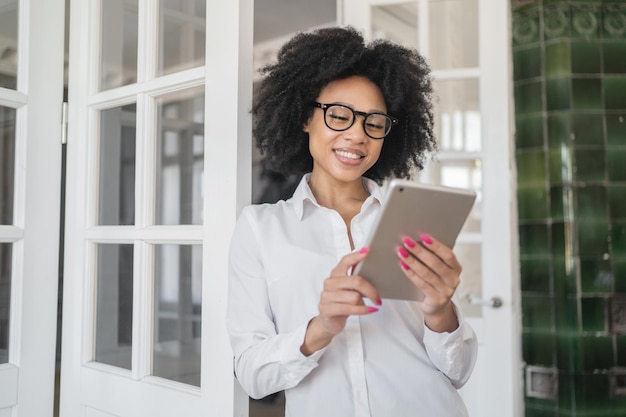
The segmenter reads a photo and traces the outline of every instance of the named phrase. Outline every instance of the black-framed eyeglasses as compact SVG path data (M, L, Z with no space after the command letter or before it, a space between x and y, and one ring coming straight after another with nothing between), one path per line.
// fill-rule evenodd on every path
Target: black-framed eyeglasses
M349 129L354 124L357 115L363 116L363 127L364 131L370 138L377 139L382 139L388 135L394 125L398 123L398 119L381 112L377 112L367 113L355 110L345 105L333 103L329 104L324 104L314 101L314 105L324 111L324 120L327 127L335 131L344 131Z

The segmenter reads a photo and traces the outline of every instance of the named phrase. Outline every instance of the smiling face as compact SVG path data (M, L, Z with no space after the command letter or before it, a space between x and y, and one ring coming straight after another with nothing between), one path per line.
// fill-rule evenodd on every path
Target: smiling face
M328 183L337 182L346 183L360 181L363 174L376 163L380 155L384 140L370 138L363 129L363 116L358 115L353 125L345 131L335 131L327 127L324 121L324 111L317 107L311 118L304 127L304 131L309 132L309 149L313 159L312 181ZM379 88L368 79L360 76L353 76L348 78L334 81L328 84L321 90L317 102L325 104L340 104L365 113L378 112L386 113L387 109L383 95Z

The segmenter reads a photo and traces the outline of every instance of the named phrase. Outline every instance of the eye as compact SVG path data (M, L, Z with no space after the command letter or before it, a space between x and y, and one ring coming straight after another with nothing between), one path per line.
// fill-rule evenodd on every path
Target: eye
M328 117L334 120L343 121L349 121L350 119L351 118L347 115L343 114L339 114L331 112L329 112L328 115Z

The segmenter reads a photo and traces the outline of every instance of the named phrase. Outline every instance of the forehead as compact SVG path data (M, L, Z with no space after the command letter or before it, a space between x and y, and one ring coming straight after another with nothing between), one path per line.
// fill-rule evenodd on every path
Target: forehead
M335 102L349 105L354 108L359 110L370 111L374 110L386 112L385 100L382 92L377 85L367 78L360 76L353 76L347 78L333 81L323 87L319 94L318 101L325 103L333 103Z

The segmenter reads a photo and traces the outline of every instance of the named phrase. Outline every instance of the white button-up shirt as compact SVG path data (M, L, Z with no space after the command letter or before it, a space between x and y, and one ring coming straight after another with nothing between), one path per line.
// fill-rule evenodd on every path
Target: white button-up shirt
M423 316L415 302L385 299L379 311L365 316L349 316L345 329L334 338L329 345L306 358L300 351L309 321L318 314L318 304L324 281L341 258L351 250L345 222L336 211L318 205L308 185L309 175L304 176L291 199L274 204L252 205L243 210L237 223L231 245L227 326L233 351L236 376L244 389L254 399L285 389L287 417L345 417L349 416L392 417L416 416L431 417L467 417L467 411L457 391L468 379L475 363L477 344L474 333L457 309L459 326L453 333L435 333L424 325ZM370 194L351 223L352 238L357 249L363 246L381 208L380 188L372 181L364 180Z

